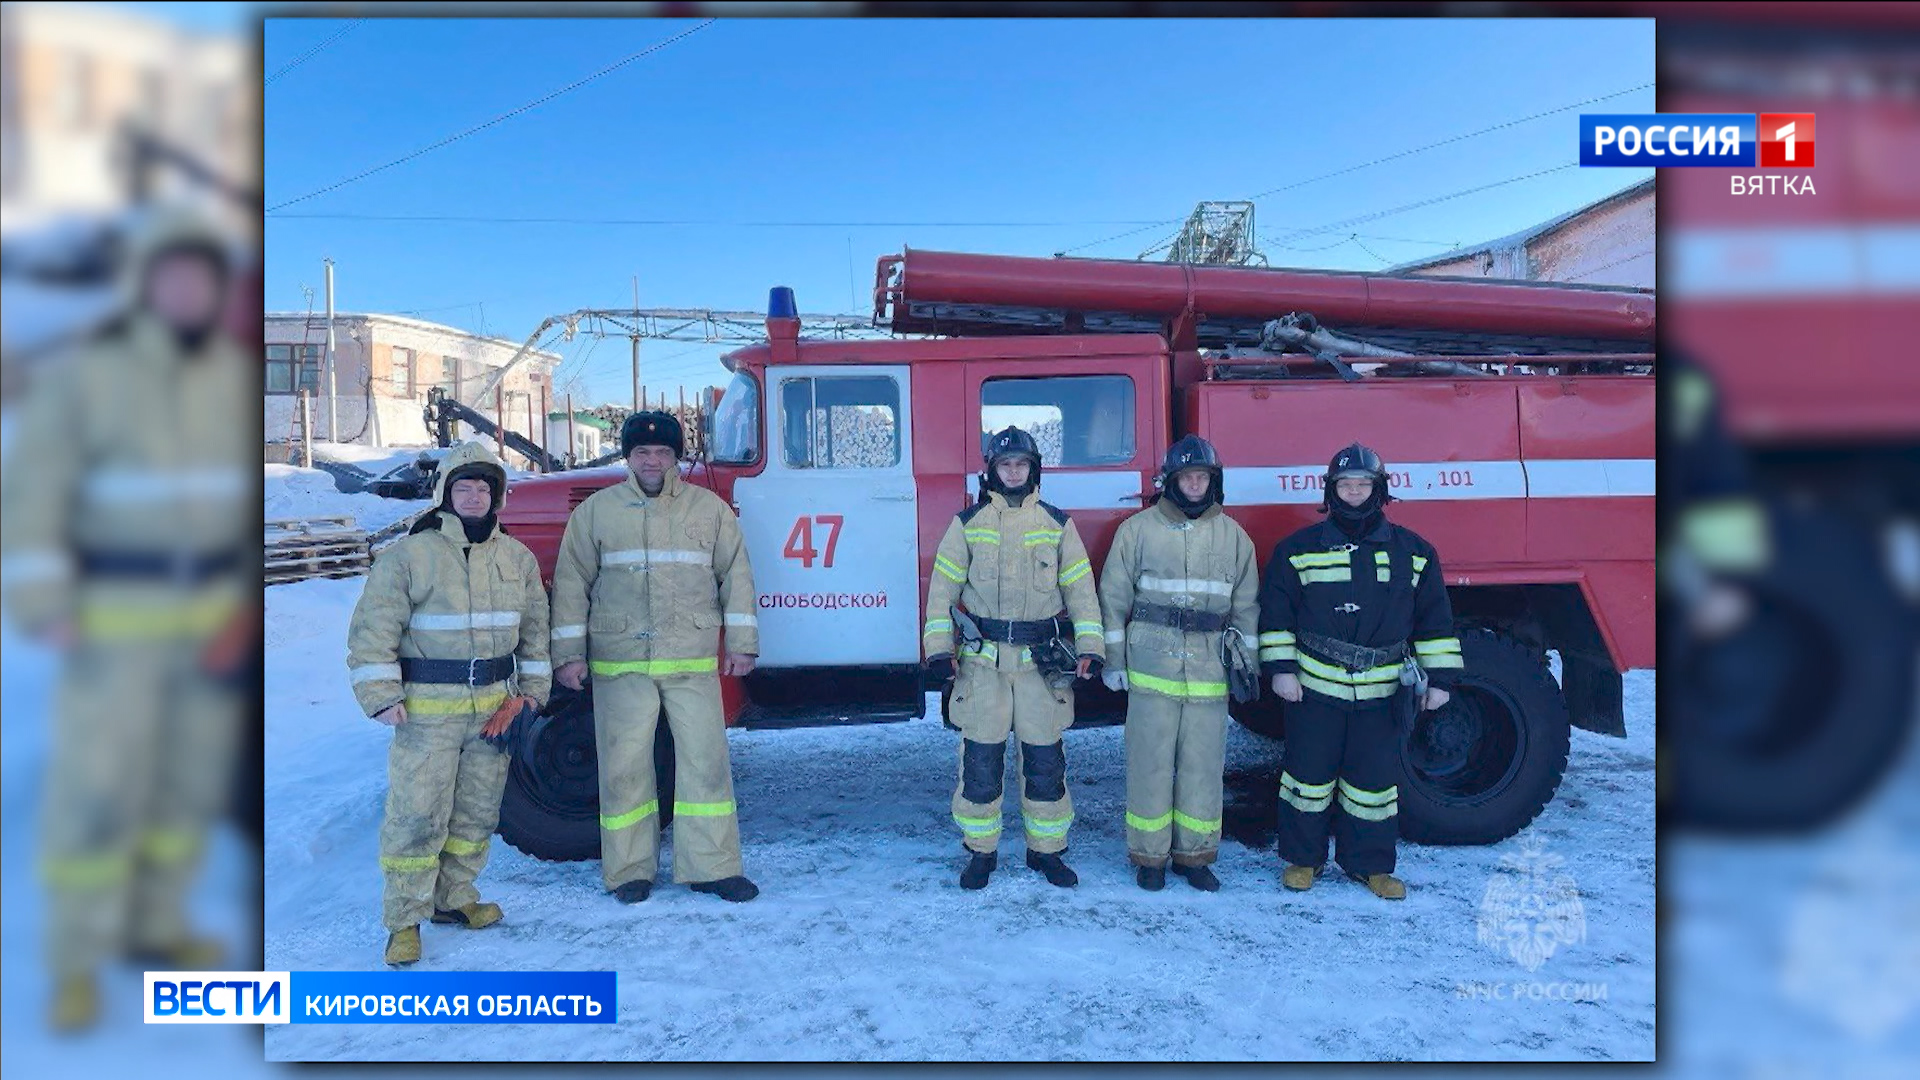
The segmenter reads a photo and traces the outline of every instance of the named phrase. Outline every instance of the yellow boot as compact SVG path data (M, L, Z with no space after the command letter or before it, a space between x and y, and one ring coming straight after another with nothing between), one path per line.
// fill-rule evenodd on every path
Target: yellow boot
M391 933L386 947L384 959L389 966L401 966L413 964L421 959L421 947L419 930L416 926L406 928Z
M100 1007L97 981L92 974L67 976L60 979L56 985L50 1023L57 1032L74 1033L93 1027L98 1020Z
M497 904L489 902L474 902L453 910L443 909L436 909L432 917L433 923L463 925L470 929L482 929L501 921L503 914L502 910Z
M1389 900L1400 900L1406 897L1406 887L1402 881L1390 874L1381 873L1368 876L1365 880L1367 887L1378 897Z
M1287 889L1298 891L1306 891L1312 886L1319 872L1317 868L1300 865L1289 865L1283 873L1282 882Z

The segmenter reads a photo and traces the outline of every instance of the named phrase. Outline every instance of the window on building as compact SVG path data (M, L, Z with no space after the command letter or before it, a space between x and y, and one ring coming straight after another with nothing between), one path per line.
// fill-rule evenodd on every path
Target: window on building
M900 462L899 411L899 386L893 378L884 376L792 377L781 382L785 456L788 467L836 469L890 467Z
M1125 464L1135 455L1135 398L1131 380L1124 376L1060 376L1056 377L992 379L983 384L981 404L981 453L994 433L1013 425L1030 433L1040 445L1044 467Z
M458 357L442 356L439 363L439 377L434 385L441 387L451 396L458 398L461 373L461 362Z
M321 387L321 377L324 360L324 347L317 344L296 345L286 344L267 344L266 349L266 370L265 389L267 393L290 394L302 389L318 394ZM301 358L296 363L296 354Z
M415 355L413 350L393 346L390 353L389 376L392 392L397 396L412 398L415 394Z

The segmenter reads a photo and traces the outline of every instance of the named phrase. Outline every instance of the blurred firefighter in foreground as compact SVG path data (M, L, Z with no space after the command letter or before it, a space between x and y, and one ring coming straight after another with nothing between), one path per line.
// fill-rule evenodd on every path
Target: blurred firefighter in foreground
M963 735L959 778L951 808L971 856L959 879L963 889L983 889L995 868L1001 830L1006 738L1017 734L1028 864L1059 888L1077 885L1077 876L1063 861L1072 814L1062 736L1074 717L1073 681L1101 675L1103 633L1090 558L1068 514L1040 500L1041 453L1031 434L1010 426L993 436L987 448L979 502L956 516L939 545L929 583L923 645L930 673L939 682L953 681L949 719Z
M1297 891L1310 888L1325 862L1330 824L1338 865L1382 899L1404 899L1406 886L1394 874L1398 833L1399 693L1411 686L1416 708L1439 709L1450 699L1447 687L1463 664L1440 564L1433 546L1412 531L1386 521L1389 474L1377 453L1356 442L1334 456L1325 475L1322 506L1328 520L1301 529L1277 544L1267 568L1261 596L1260 657L1276 694L1287 702L1285 767L1281 779L1277 851L1287 864L1282 884Z
M629 415L620 433L629 479L586 498L568 519L556 564L552 605L554 658L562 685L578 691L591 672L599 777L603 885L623 903L640 903L650 896L657 871L660 826L654 748L662 713L672 732L675 760L673 880L730 902L748 902L759 889L745 877L719 676L742 677L752 672L758 652L757 598L742 532L729 504L711 492L684 482L677 467L686 450L678 419L661 411ZM724 631L725 665L718 655Z
M1663 358L1661 381L1664 432L1662 492L1668 497L1658 501L1660 545L1658 579L1663 598L1680 606L1683 633L1674 642L1719 640L1740 628L1752 614L1753 601L1744 579L1768 568L1770 541L1764 504L1754 495L1742 454L1727 437L1722 425L1715 387L1706 374L1683 356L1671 353Z
M1153 892L1165 887L1167 862L1195 888L1217 892L1220 883L1209 867L1216 860L1221 834L1229 689L1257 695L1258 677L1251 649L1258 627L1260 580L1253 542L1242 527L1223 512L1222 467L1211 443L1190 434L1171 446L1163 462L1159 500L1121 524L1101 573L1099 590L1108 651L1104 680L1109 689L1126 692L1127 844L1140 886Z
M41 867L49 890L47 954L56 981L52 1021L61 1030L90 1026L99 1016L97 968L116 952L151 968L218 969L222 947L190 928L186 907L208 830L225 806L240 704L230 678L242 670L259 625L257 515L247 474L259 459L243 417L258 405L239 351L221 327L231 267L225 244L209 224L183 211L161 210L138 226L121 271L120 314L75 354L42 368L29 391L6 473L0 529L9 585L8 608L26 634L64 650L42 820Z
M507 729L524 708L543 705L550 689L547 599L534 555L497 526L509 478L497 459L479 442L456 447L442 462L435 482L436 507L375 561L350 624L348 664L351 686L365 714L395 729L389 751L389 787L380 841L380 862L385 882L382 915L390 936L383 957L390 966L419 961L421 920L484 929L504 917L498 905L481 900L474 883L486 864L509 768Z

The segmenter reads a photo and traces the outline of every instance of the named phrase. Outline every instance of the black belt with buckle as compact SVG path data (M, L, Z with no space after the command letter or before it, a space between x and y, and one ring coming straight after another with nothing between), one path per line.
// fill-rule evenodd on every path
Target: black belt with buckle
M1367 647L1309 632L1298 633L1298 644L1320 657L1337 664L1350 671L1357 672L1401 662L1408 657L1407 642L1403 640L1385 648Z
M1226 613L1208 613L1186 608L1141 601L1136 601L1129 616L1133 620L1150 622L1189 632L1220 632L1230 624L1230 615Z
M516 659L512 654L488 659L480 658L466 661L441 659L399 658L403 682L481 686L506 681L514 675L516 670Z
M1027 646L1045 643L1058 636L1072 638L1071 623L1059 618L1038 620L1004 620L976 617L975 620L979 627L983 638L1000 643Z
M236 549L208 554L142 552L116 552L89 550L78 554L79 571L84 575L114 578L133 578L180 581L197 584L238 568L243 558Z

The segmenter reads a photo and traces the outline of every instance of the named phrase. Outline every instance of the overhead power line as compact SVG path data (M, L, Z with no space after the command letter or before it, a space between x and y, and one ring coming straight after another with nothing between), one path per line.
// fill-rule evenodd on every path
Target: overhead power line
M354 19L346 26L265 78L263 85L270 85L280 78L316 55L367 20L363 19Z
M437 150L545 104L641 59L672 45L713 24L717 20L707 19L691 28L635 53L543 97L396 159L268 208L270 212L326 194Z
M1651 88L1655 83L1645 83L1476 130L1428 144L1397 152L1334 171L1284 185L1251 196L1248 201L1330 179L1497 131ZM1159 221L1096 241L1065 249L1060 254L1068 254L1126 238L1155 227L1178 224L1185 218L1174 218Z

